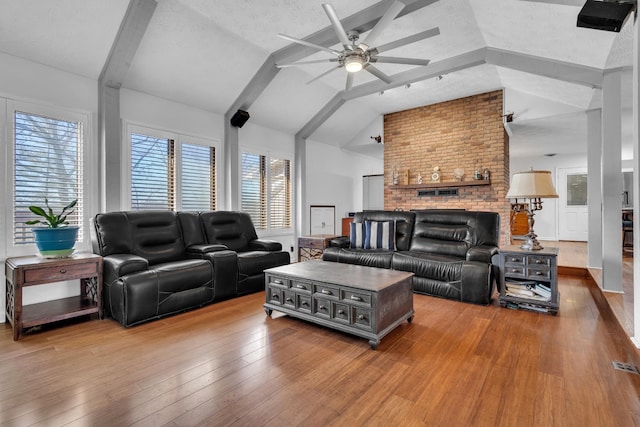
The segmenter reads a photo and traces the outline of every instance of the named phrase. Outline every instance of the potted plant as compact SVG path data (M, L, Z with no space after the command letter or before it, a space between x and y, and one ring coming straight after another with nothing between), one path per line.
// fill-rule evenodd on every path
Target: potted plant
M55 214L50 206L47 198L45 198L45 203L46 209L38 206L29 206L29 210L36 215L43 217L44 220L37 219L25 222L26 225L44 224L44 227L36 227L32 228L37 246L41 255L46 258L62 258L70 256L73 252L73 248L75 244L79 228L78 226L69 226L67 218L72 212L77 203L77 198L64 207L59 214Z

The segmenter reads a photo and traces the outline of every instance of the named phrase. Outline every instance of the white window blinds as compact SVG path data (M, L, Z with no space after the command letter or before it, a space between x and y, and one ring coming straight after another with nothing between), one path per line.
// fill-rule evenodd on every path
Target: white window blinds
M174 142L168 139L164 139L138 134L131 134L131 206L133 210L174 210L173 188L174 158Z
M241 160L241 210L250 214L256 229L272 231L291 227L291 201L292 197L291 176L291 161L286 159L269 158L265 155L243 152Z
M48 200L49 205L56 213L73 200L78 200L75 210L67 219L70 224L81 226L77 240L82 240L83 233L82 226L83 200L83 126L81 122L67 121L56 118L16 111L14 115L14 215L13 238L14 244L25 244L34 243L31 227L24 225L25 221L41 219L30 212L28 206L33 205L44 206L45 196Z
M181 197L181 210L200 211L215 210L215 204L216 196L215 192L216 184L216 178L215 174L216 166L216 160L215 147L185 143L181 145L181 182L182 186Z

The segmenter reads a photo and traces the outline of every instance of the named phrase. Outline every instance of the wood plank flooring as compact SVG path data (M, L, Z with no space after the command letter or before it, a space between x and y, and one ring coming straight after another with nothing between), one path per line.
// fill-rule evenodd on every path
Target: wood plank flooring
M383 339L377 351L370 349L367 341L276 313L268 319L262 308L264 292L231 300L162 320L126 329L112 320L89 320L27 334L21 341L13 343L9 324L0 327L0 426L227 426L295 425L318 426L374 425L438 426L640 426L640 376L612 369L611 361L630 361L629 346L612 316L594 296L598 291L589 279L571 276L560 276L561 306L557 316L500 308L496 299L488 308L416 294L414 300L416 315L412 324L405 323Z

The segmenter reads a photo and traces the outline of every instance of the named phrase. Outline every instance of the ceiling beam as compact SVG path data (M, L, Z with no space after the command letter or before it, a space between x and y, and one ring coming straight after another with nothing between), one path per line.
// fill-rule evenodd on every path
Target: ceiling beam
M157 5L156 0L131 0L99 78L99 81L106 86L117 89L121 87L123 81L131 65L138 47L142 40Z
M488 46L486 54L486 63L493 65L503 67L580 85L588 86L592 88L602 88L603 70L593 67L536 56L489 47Z

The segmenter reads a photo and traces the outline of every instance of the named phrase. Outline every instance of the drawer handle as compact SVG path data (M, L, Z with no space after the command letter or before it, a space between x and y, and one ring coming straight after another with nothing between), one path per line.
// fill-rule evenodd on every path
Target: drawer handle
M304 301L301 305L307 307L309 306L308 302Z
M543 261L538 259L538 260L535 261L536 264L543 264Z
M297 283L296 288L301 289L307 290L305 289L307 289L306 286L301 285L298 284Z
M284 301L291 303L294 301L290 298L285 298L287 299Z
M68 271L66 269L60 269L60 273L64 274Z
M344 315L345 313L346 312L342 309L340 309L339 311L338 309L338 314L340 315Z
M322 289L321 292L322 294L329 295L333 295L333 294L330 290L324 289Z
M277 279L273 281L273 284L279 285L283 285L283 282L280 280Z
M351 295L350 298L351 300L361 302L364 300L362 298L355 295Z
M365 316L361 314L359 316L358 314L358 319L361 320L365 320Z
M513 273L517 273L521 271L517 269L516 269L512 269L511 272Z
M273 294L272 296L272 300L273 299L279 300L279 295L275 294Z
M539 276L545 275L544 274L544 273L539 271L538 270L535 274Z
M517 258L511 258L510 261L513 262L517 262L520 260Z
M321 311L326 311L327 309L324 305L320 305L319 308Z

